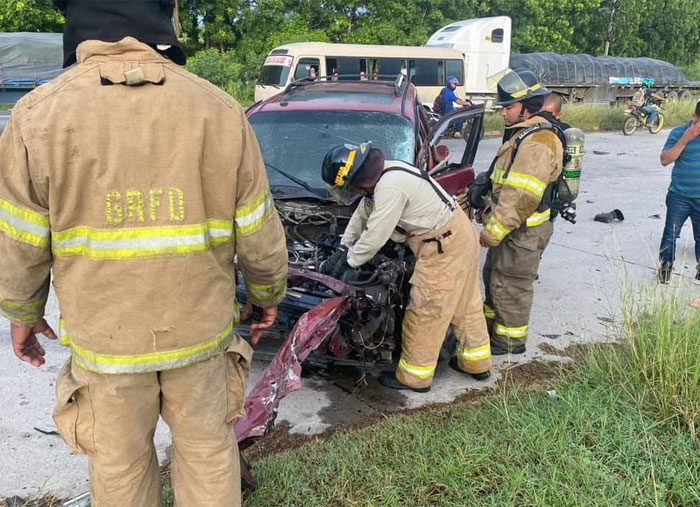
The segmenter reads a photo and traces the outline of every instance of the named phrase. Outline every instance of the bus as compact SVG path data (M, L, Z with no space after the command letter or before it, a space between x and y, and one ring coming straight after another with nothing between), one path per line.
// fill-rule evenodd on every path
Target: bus
M266 99L282 91L289 83L302 79L363 80L395 78L399 73L403 73L416 87L423 103L431 106L443 87L448 76L455 76L459 81L460 85L457 92L460 97L465 97L464 78L464 55L459 50L444 48L343 44L304 42L287 44L273 49L265 60L255 91L255 102Z

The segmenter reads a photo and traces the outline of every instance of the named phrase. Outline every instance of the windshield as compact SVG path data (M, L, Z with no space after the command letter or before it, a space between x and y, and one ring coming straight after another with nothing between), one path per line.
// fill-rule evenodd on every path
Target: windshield
M282 86L286 84L291 68L293 57L289 56L273 55L267 57L262 69L259 80L259 84L266 85Z
M326 188L321 176L321 166L326 153L333 147L342 143L359 144L366 141L372 141L373 147L383 150L386 159L402 160L413 165L415 156L415 135L411 123L404 118L390 113L331 111L292 111L288 112L263 112L252 115L249 119L258 140L265 162L307 182L312 188ZM267 172L271 186L285 186L294 185L287 178L275 171L268 168Z

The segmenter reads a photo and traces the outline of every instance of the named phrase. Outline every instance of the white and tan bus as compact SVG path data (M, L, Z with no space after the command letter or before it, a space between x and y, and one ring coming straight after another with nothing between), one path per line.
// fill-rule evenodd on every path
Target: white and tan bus
M335 44L306 42L288 44L278 47L271 51L264 64L255 91L256 102L270 97L278 93L289 84L297 80L311 78L346 80L356 80L394 77L403 72L417 88L422 102L427 105L431 105L444 86L447 76L454 76L459 80L458 95L464 98L464 55L459 50L443 48L371 45Z

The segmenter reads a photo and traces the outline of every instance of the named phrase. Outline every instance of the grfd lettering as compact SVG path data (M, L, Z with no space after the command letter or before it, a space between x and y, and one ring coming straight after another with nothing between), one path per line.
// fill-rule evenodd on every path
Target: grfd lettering
M125 222L136 223L148 221L154 222L162 218L167 218L174 223L182 223L185 219L185 205L184 192L178 188L154 188L144 192L137 190L120 191L114 190L107 192L105 196L105 210L107 222L111 225L119 225Z

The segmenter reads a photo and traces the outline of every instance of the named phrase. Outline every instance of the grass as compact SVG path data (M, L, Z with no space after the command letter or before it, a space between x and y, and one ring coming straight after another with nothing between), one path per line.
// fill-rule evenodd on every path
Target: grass
M700 505L700 442L697 438L700 418L700 313L690 313L676 300L638 299L627 303L619 331L624 339L623 345L590 348L572 372L562 372L556 383L556 395L518 390L493 394L479 405L464 403L410 415L394 415L373 426L313 441L295 450L266 457L253 464L260 483L259 490L246 498L245 506L327 506L600 505Z
M0 103L0 111L8 111L14 107L14 104L8 104Z
M624 106L611 107L588 105L565 105L562 111L562 120L585 131L614 131L621 130L624 119ZM673 127L689 121L695 107L695 102L678 102L665 105L666 127ZM505 125L499 113L488 113L485 118L485 128L486 132L502 131Z

